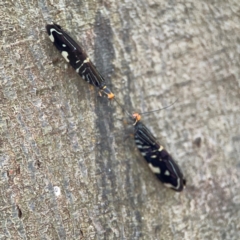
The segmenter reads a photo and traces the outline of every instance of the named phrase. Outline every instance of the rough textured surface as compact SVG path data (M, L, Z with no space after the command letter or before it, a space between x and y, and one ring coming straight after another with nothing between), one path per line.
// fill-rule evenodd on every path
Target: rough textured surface
M163 0L113 1L57 1L53 0L25 1L1 0L0 5L0 68L1 72L0 93L0 192L0 239L159 239L166 240L219 239L240 240L240 234L240 129L240 41L239 37L240 5L239 0L219 1L167 1ZM170 104L178 99L172 108L145 116L144 121L178 162L186 176L188 183L187 188L180 194L167 189L153 176L135 147L133 139L125 137L128 133L123 120L124 114L115 104L109 105L107 100L98 97L96 90L84 81L68 66L47 37L44 25L52 21L57 22L82 44L105 78L110 88L129 110L150 111Z

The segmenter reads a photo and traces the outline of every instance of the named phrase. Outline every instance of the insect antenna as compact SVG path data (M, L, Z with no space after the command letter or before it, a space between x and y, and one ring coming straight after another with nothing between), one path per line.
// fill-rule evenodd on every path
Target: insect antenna
M141 120L141 116L143 115L147 115L147 114L163 110L164 109L166 109L170 107L176 103L178 99L176 99L173 103L165 107L158 109L146 112L140 113L134 113L133 112L132 117L135 121L133 125L136 125L137 122Z
M174 102L167 106L162 108L150 111L141 113L139 113L137 114L143 115L147 115L147 114L159 111L169 108L175 104L178 100L178 97Z
M133 126L134 124L135 126L137 122L141 120L141 116L144 115L145 115L155 112L160 111L164 109L166 109L174 105L178 100L178 98L172 103L169 105L165 107L158 109L146 112L141 113L137 113L135 112L132 114L129 113L123 105L124 104L121 104L116 98L114 99L116 102L129 117L133 120L134 120Z

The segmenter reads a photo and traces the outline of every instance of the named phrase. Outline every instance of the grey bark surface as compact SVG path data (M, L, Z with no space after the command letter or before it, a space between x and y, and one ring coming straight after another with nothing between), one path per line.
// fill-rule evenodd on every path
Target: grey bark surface
M131 1L42 1L18 1L1 0L0 5L0 133L0 213L0 239L144 239L148 240L217 239L240 240L240 234L240 92L240 46L239 29L240 23L240 2L236 0L224 1L167 1L163 0ZM129 111L135 110L143 112L165 107L178 99L173 107L144 116L143 121L173 156L181 167L187 179L187 187L181 194L166 188L154 177L136 148L132 137L128 137L130 124L126 125L125 116L115 103L109 104L108 100L98 96L97 90L82 80L64 60L49 40L44 26L52 21L58 23L80 42L106 80L108 86Z

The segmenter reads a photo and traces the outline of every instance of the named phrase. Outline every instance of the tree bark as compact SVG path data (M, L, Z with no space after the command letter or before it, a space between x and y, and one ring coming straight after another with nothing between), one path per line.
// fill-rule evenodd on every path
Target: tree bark
M148 240L191 239L240 239L240 183L239 179L240 161L240 68L239 64L240 42L239 35L240 1L151 1L76 1L5 1L0 2L0 65L1 73L0 96L0 168L1 172L0 185L0 239L144 239ZM52 21L58 23L81 44L106 80L107 85L129 112L145 112L165 107L177 100L172 107L143 116L143 121L173 156L181 167L187 180L187 188L180 194L164 187L151 172L139 153L129 132L133 127L129 122L126 115L116 104L98 96L98 91L79 77L76 73L64 60L49 40L44 26Z

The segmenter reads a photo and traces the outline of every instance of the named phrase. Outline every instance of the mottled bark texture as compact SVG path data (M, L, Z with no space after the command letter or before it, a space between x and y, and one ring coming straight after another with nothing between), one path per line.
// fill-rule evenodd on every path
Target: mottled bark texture
M240 0L200 1L195 0L185 1L147 0L127 1L85 1L77 0L67 1L45 0L33 1L17 0L0 0L0 68L1 72L0 93L0 192L0 239L97 239L196 240L219 239L240 240L240 109L240 54ZM143 120L159 140L175 158L187 177L187 188L180 194L166 188L155 178L138 152L129 131L124 113L113 103L109 104L107 99L99 97L97 91L78 76L64 60L49 40L44 25L52 21L58 23L80 42L105 78L108 85L128 110L149 111L166 106L178 99L174 106L165 110L146 115Z

